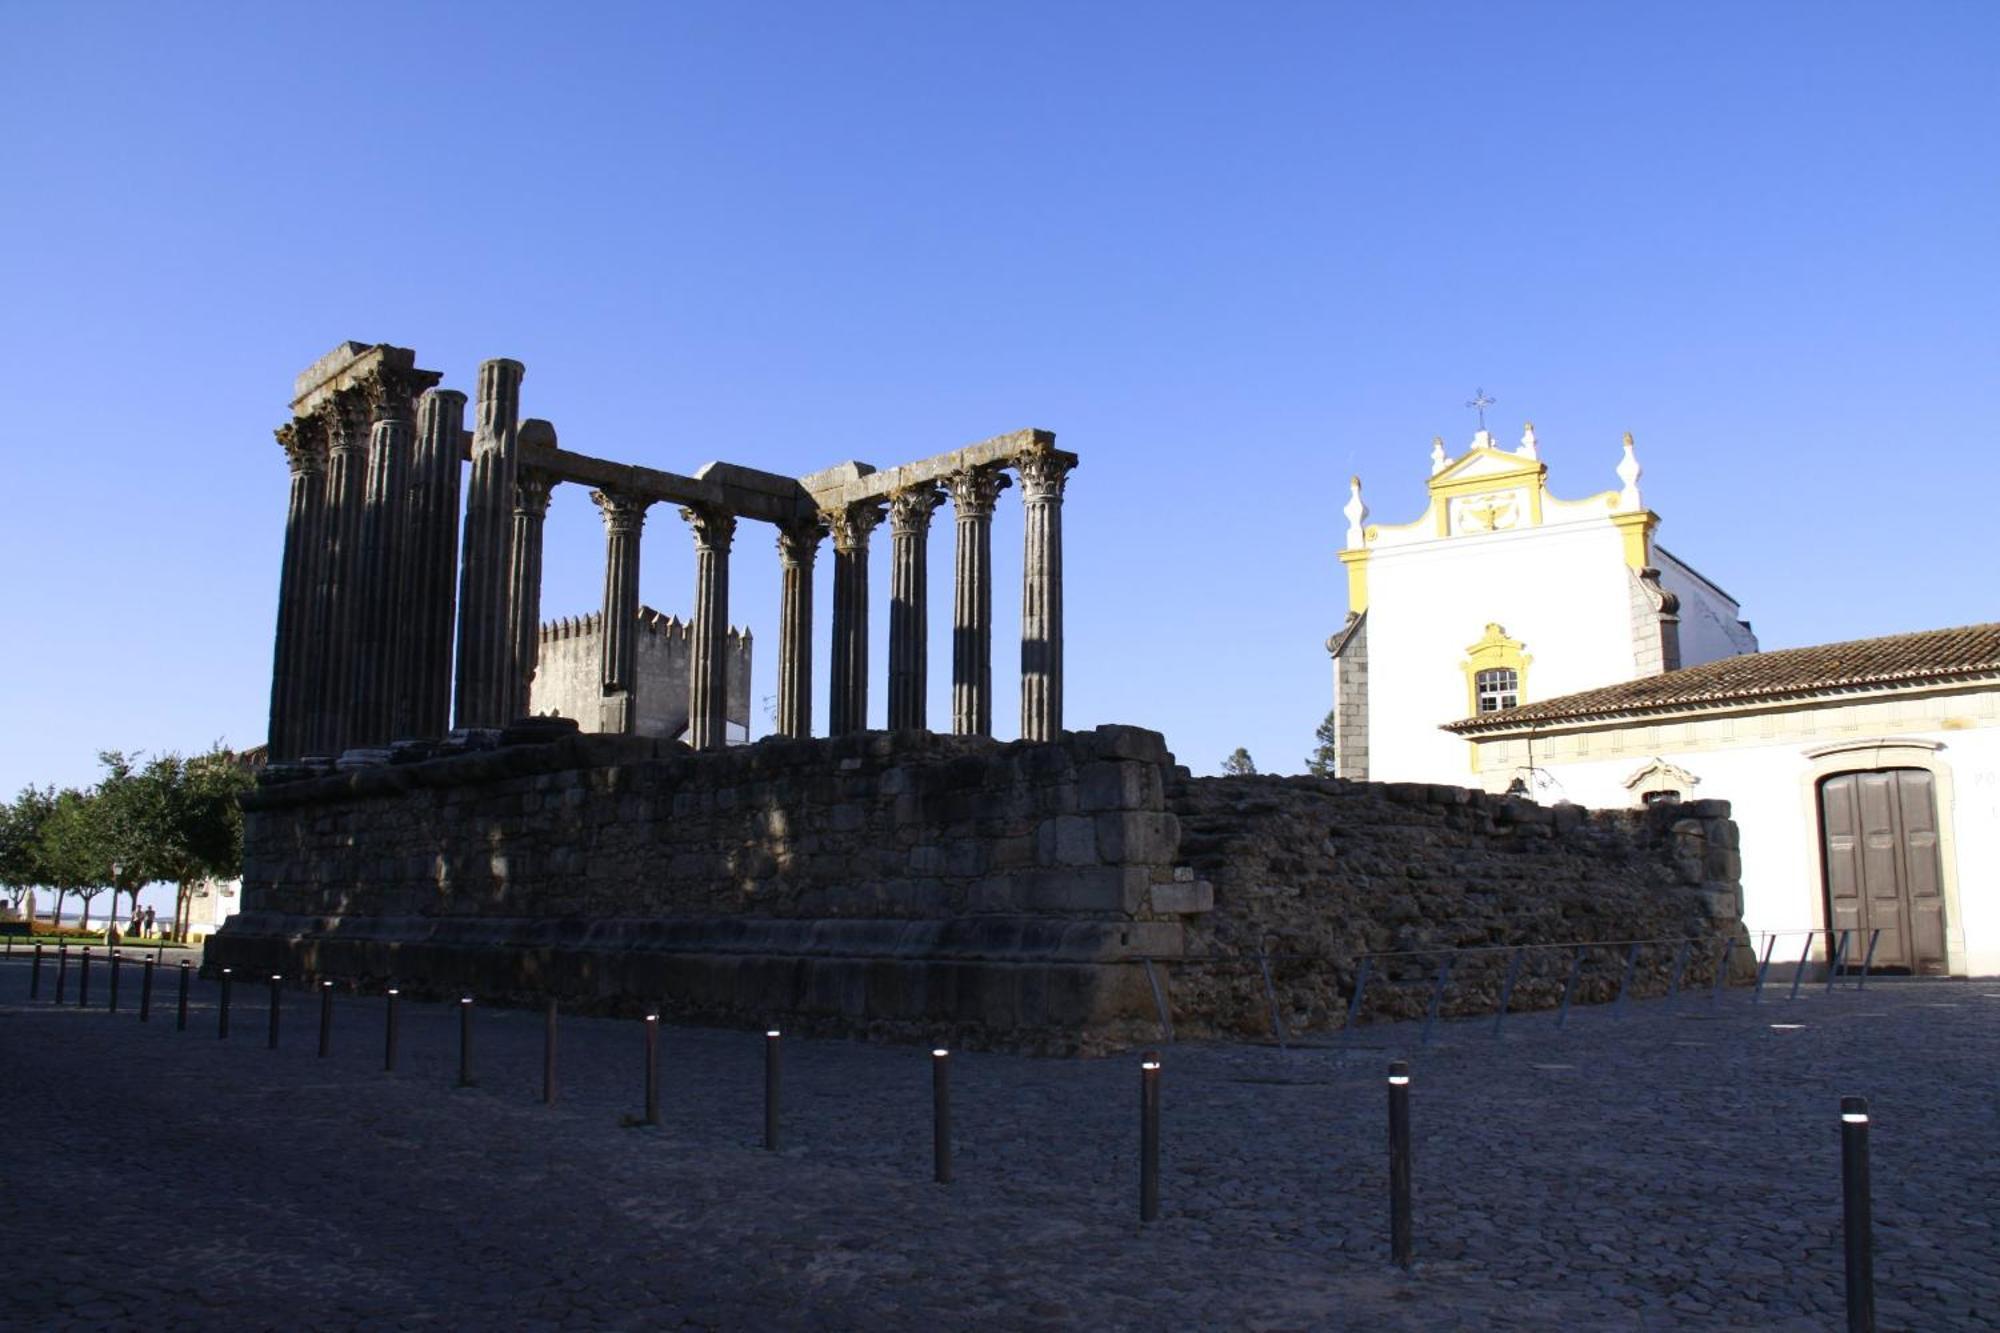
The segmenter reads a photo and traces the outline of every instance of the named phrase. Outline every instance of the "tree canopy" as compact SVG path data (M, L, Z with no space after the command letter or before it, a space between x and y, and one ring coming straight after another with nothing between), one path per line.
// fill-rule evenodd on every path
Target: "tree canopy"
M1330 709L1326 716L1315 732L1316 747L1306 758L1307 771L1314 776L1325 777L1336 777L1336 712Z

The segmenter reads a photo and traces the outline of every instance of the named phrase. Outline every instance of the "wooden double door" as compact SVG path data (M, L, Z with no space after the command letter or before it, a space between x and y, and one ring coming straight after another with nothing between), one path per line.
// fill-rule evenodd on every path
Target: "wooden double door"
M1917 768L1848 772L1824 778L1819 787L1822 858L1829 925L1835 930L1850 929L1849 962L1859 965L1872 931L1881 930L1871 967L1914 974L1945 974L1948 968L1936 798L1932 773Z

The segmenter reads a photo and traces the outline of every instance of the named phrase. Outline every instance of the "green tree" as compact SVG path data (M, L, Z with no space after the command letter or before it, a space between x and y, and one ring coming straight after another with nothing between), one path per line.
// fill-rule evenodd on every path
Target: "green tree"
M1314 776L1327 777L1336 777L1336 713L1331 709L1315 731L1316 747L1306 758L1307 771Z
M146 829L146 785L135 768L136 756L130 758L118 751L100 752L98 757L106 772L94 791L103 853L107 856L113 894L112 917L123 921L117 901L120 893L129 895L131 909L136 912L139 891L155 878L152 865L153 856Z
M1258 772L1254 762L1246 748L1238 746L1221 764L1221 773L1226 776L1241 776L1254 775Z
M106 838L102 808L95 804L95 793L65 788L56 797L38 838L39 854L51 885L57 892L56 919L59 924L65 896L75 893L83 903L81 925L88 930L91 901L111 883L109 842Z
M14 907L19 908L31 889L51 883L41 856L41 831L55 804L56 794L53 788L38 789L30 786L23 789L12 803L0 808L0 887L6 890Z
M134 842L140 858L141 882L167 881L176 885L176 905L172 931L176 939L185 939L193 887L202 880L232 878L240 873L242 842L241 794L253 785L252 775L237 756L218 743L207 753L186 758L170 753L155 757L132 775L136 785L132 798Z

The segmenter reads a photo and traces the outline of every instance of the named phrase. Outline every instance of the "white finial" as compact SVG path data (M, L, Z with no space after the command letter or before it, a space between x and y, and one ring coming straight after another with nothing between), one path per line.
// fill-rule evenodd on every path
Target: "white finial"
M1616 470L1622 484L1619 500L1619 508L1626 511L1639 510L1642 506L1638 483L1642 473L1642 468L1635 456L1633 435L1627 431L1623 438L1623 456Z
M1345 549L1360 549L1365 545L1364 528L1369 512L1362 499L1360 478L1354 475L1350 480L1350 496L1342 511L1348 521Z
M1437 475L1449 465L1443 441L1441 436L1435 436L1433 442L1432 449L1430 454L1432 475Z
M1536 433L1532 421L1524 424L1524 431L1516 454L1529 459L1538 459L1538 445Z

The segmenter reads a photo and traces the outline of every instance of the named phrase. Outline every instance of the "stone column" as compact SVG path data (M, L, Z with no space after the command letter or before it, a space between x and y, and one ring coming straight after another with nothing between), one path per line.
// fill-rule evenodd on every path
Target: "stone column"
M991 660L992 610L991 520L998 494L1012 483L1003 472L967 468L948 477L945 484L953 503L955 515L954 618L953 629L953 730L955 734L989 736L992 732Z
M927 539L932 514L944 497L934 485L923 485L896 492L888 502L892 536L892 563L889 648L888 723L890 730L923 730L926 726L927 655Z
M519 392L525 368L517 361L496 358L480 364L471 474L466 501L457 674L457 724L460 728L499 727L511 720L513 647L510 607L512 516L517 475Z
M404 689L398 674L399 649L406 622L400 601L402 566L407 529L409 476L413 443L411 408L413 396L425 386L417 377L386 368L363 386L371 399L373 421L360 534L353 674L353 733L349 743L362 746L384 746L393 738L397 701Z
M608 536L603 606L600 731L624 733L635 732L637 720L635 698L641 531L649 501L641 497L599 490L591 492L591 499L599 506Z
M268 745L272 761L294 760L304 754L309 732L309 674L322 652L318 639L316 587L321 556L326 462L324 432L317 420L306 416L278 429L276 435L287 456L290 469L290 491L274 647L270 722Z
M1014 463L1021 477L1025 532L1021 626L1022 644L1020 737L1027 741L1055 741L1062 730L1062 588L1061 501L1068 473L1075 459L1046 449L1021 455Z
M466 395L455 390L432 390L421 396L417 416L417 441L411 468L409 530L404 563L402 609L407 631L402 637L404 688L395 713L394 737L440 738L450 728L459 550L458 531Z
M777 733L802 739L811 735L811 675L813 606L812 573L819 543L827 534L827 526L817 518L792 523L780 529L778 541L782 575L781 612L778 668Z
M513 657L512 683L513 687L512 718L529 715L531 686L537 668L545 519L556 478L545 472L525 468L518 471L512 517L512 541L510 575L510 608Z
M696 543L697 578L691 632L689 718L689 744L696 750L721 749L726 743L727 689L726 672L728 629L729 555L737 519L726 511L705 506L682 507L681 514L691 525Z
M360 391L348 388L335 393L320 415L329 448L325 491L323 581L320 600L319 637L324 649L315 684L310 752L335 757L350 745L353 701L352 685L361 517L364 505L368 406Z
M835 557L829 715L829 734L836 736L866 729L868 680L868 539L884 515L879 501L864 501L825 515L834 540Z

